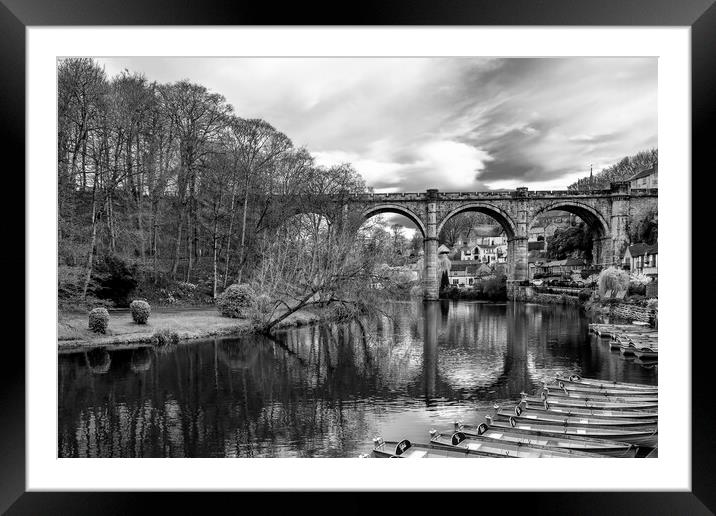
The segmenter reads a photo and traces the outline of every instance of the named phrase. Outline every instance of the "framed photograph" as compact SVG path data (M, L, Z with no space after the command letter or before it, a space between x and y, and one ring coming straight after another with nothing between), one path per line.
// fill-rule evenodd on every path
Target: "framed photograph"
M707 0L658 5L651 2L460 3L445 9L425 2L366 8L352 20L337 19L328 11L214 6L204 3L125 2L119 6L76 0L61 7L50 2L1 0L4 148L26 174L12 177L24 197L25 231L8 222L12 241L26 240L24 257L7 261L14 278L25 268L25 349L7 349L12 367L3 398L1 508L11 514L133 512L139 500L172 491L183 513L202 509L203 497L266 492L465 492L495 499L516 495L521 506L552 507L551 513L711 514L715 507L709 345L693 345L692 312L705 305L692 300L691 236L706 218L707 201L692 203L692 170L704 162L713 107L716 9ZM379 458L435 458L439 461L383 461Z

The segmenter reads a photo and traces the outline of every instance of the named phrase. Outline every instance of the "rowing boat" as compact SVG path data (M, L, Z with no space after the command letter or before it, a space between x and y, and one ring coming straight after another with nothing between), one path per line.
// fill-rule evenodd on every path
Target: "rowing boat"
M555 435L570 435L603 439L611 439L631 443L640 446L656 447L658 432L656 425L651 429L643 430L639 429L619 428L592 428L588 427L549 425L517 422L513 417L506 421L493 420L489 414L486 418L490 426L498 428L514 429L532 431Z
M609 395L620 396L644 396L653 393L655 396L658 392L658 387L653 385L653 389L644 389L614 388L605 388L589 385L570 384L568 387L561 379L560 381L551 383L547 382L543 382L543 388L546 388L550 390L565 390L570 393L576 392L589 393L603 393Z
M543 402L543 405L531 404L529 406L525 403L518 404L524 409L528 408L533 412L546 412L575 417L583 417L615 419L620 418L654 420L658 418L658 411L636 410L617 410L582 407L567 407L550 405ZM497 410L500 406L496 404L495 409Z
M616 427L623 428L643 428L654 427L658 421L656 418L647 420L643 419L613 418L615 419L603 418L597 418L574 416L567 416L549 411L538 412L534 412L528 409L522 409L519 405L515 407L514 412L504 409L498 409L495 414L495 418L504 420L512 417L519 422L533 422L541 424L559 425L566 426L580 426L612 428Z
M464 425L460 422L455 422L455 431L460 431L473 438L499 441L505 443L513 443L534 446L542 446L555 449L573 450L616 457L625 457L632 458L636 456L638 447L633 444L609 439L592 438L573 435L556 435L552 433L546 433L516 429L494 428L485 423L478 425Z
M658 396L656 392L645 392L641 394L627 395L617 395L606 392L594 391L590 392L578 391L574 391L566 389L554 389L542 388L540 394L541 399L553 398L557 397L562 398L568 398L590 400L604 402L635 403L649 403L658 401Z
M510 458L503 454L492 454L476 450L470 450L463 448L452 448L437 444L431 444L413 443L406 439L399 441L384 441L381 437L374 438L374 448L372 451L373 456L379 458L490 458Z
M503 455L507 457L528 458L606 458L606 455L590 453L571 449L552 448L545 446L502 441L470 436L463 432L457 431L453 433L443 434L435 430L430 430L431 443L473 451L479 451Z
M591 399L550 396L545 400L536 396L532 396L522 393L522 401L526 402L530 407L533 404L539 405L547 402L548 407L554 406L581 407L619 410L622 409L634 410L643 409L652 410L658 408L658 401L634 402L608 401L599 401Z
M649 348L641 348L633 351L634 355L638 357L644 359L651 359L658 358L658 350L654 350Z
M643 384L612 381L588 378L583 378L578 375L574 374L568 378L556 377L556 381L561 381L569 388L569 384L584 385L589 385L599 387L606 389L610 388L650 390L654 390L657 386Z

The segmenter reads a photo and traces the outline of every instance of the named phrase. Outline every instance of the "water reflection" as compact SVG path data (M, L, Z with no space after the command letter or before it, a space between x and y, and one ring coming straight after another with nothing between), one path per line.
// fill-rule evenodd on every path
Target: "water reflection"
M280 332L273 338L259 336L198 342L156 350L150 347L110 351L99 349L84 353L61 354L59 358L59 455L70 457L318 457L354 457L368 450L374 434L397 440L426 441L429 427L448 428L454 420L480 421L495 400L505 404L554 374L577 372L586 376L656 384L658 370L625 358L587 333L588 320L572 307L443 301L430 303L394 303L382 317L348 324L307 327Z

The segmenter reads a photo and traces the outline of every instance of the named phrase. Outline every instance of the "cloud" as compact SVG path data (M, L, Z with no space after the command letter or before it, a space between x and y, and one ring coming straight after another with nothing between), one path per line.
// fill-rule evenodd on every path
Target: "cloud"
M351 162L376 191L424 191L429 188L470 191L526 186L532 189L564 189L578 177L588 175L591 164L596 172L630 154L657 145L657 60L653 58L460 58L123 58L97 59L112 76L125 68L144 73L150 81L169 82L187 78L224 95L239 116L264 119L289 136L296 146L304 146L323 164Z

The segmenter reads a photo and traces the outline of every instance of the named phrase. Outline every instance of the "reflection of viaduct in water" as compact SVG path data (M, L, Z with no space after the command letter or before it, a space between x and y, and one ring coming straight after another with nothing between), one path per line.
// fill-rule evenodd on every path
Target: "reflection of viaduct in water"
M496 393L500 397L514 397L522 391L531 389L534 382L530 373L527 357L527 347L528 341L525 322L519 307L513 303L508 303L506 316L507 332L507 341L500 375L491 384L472 388L471 392L476 395ZM440 326L446 324L448 305L427 301L424 305L424 328L423 377L426 399L429 400L445 389L453 390L449 381L441 377L438 368L438 330Z

